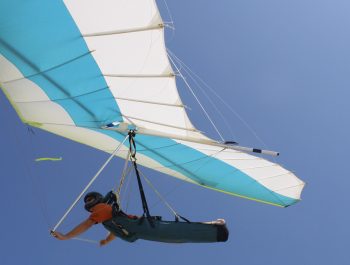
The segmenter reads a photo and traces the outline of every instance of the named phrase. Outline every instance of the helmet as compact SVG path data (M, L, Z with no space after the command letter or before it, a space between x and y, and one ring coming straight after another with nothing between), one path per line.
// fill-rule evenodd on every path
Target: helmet
M119 211L120 209L118 202L118 196L115 192L111 191L107 193L105 197L104 197L102 202L110 205L116 210Z
M103 197L100 193L96 192L90 192L85 195L84 200L85 205L84 208L88 211L90 212L92 207L93 207L99 203L101 203L103 201Z

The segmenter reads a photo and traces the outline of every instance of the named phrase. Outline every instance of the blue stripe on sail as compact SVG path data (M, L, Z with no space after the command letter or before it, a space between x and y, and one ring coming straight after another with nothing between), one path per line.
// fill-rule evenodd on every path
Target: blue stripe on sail
M251 198L255 198L261 200L285 206L295 203L297 200L275 193L262 185L241 171L226 163L216 158L208 156L197 150L181 144L176 144L173 140L156 137L142 136L138 136L141 143L145 143L149 151L139 151L143 154L151 157L165 166L179 172L200 184L205 186ZM169 147L157 149L160 144Z
M29 1L9 0L0 2L0 10L4 11L0 17L0 52L20 70L22 74L35 83L46 93L48 97L62 106L71 116L77 126L97 127L115 121L122 121L118 106L104 79L100 70L90 53L87 46L70 14L62 1L48 0L35 0Z
M197 150L179 143L170 139L152 136L141 135L137 135L135 139L137 142L138 152L153 159L165 167L180 173L201 185L220 190L226 192L283 206L290 206L299 200L284 196L270 190L256 181L248 175L232 166L216 158L208 156ZM121 142L124 136L112 131L97 130L100 132L108 135Z
M88 52L88 48L74 22L62 1L49 0L35 0L29 1L9 0L0 2L0 10L4 11L0 17L0 52L18 68L24 76L36 83L48 96L52 100L61 105L71 117L76 125L97 128L115 121L121 121L120 111L94 59ZM180 173L202 185L235 194L284 206L290 205L298 201L271 191L244 173L218 159L207 156L199 151L165 138L137 135L138 152L149 157L164 166ZM124 136L115 132L94 129L121 142ZM45 70L49 70L42 73L37 73Z

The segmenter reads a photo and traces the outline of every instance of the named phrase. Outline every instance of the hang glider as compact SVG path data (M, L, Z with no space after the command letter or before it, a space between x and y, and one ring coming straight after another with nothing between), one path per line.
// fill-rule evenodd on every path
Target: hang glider
M24 123L112 154L132 128L137 134L136 140L138 147L138 164L171 176L208 188L245 198L283 207L299 202L304 183L290 171L277 164L247 153L251 151L274 154L274 152L247 148L212 140L195 128L189 119L176 87L177 70L173 68L167 53L164 40L164 23L154 0L134 0L130 1L116 0L49 0L36 0L28 2L16 0L0 0L0 9L4 11L0 17L0 78L2 89ZM128 152L127 142L116 155L125 158Z

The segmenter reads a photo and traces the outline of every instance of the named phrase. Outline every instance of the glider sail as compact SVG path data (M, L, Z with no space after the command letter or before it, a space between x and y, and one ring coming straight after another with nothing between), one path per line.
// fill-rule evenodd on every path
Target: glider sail
M277 164L238 150L233 150L208 138L195 128L189 119L176 87L176 73L172 67L168 58L164 39L164 23L154 0L64 0L35 0L31 1L9 0L0 0L0 9L5 11L0 18L0 77L1 87L23 122L50 132L110 153L122 142L130 127L137 130L138 164L187 181L226 193L283 207L291 205L300 200L300 195L305 184L291 172ZM117 155L125 158L129 151L126 143Z

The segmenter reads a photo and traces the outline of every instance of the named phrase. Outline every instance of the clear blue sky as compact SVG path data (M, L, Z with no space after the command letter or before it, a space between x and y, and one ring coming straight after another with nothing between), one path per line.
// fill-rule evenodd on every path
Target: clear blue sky
M153 172L144 170L153 182L179 212L191 220L208 220L225 217L230 231L230 237L227 243L170 245L141 241L131 244L118 240L103 248L92 244L75 241L60 242L50 237L47 230L58 220L83 187L107 158L107 154L36 129L33 134L22 124L3 94L0 92L1 150L1 167L0 190L1 197L0 238L0 265L25 264L45 265L96 264L201 264L287 265L292 264L347 264L349 259L348 243L350 221L348 199L350 180L347 168L349 146L350 48L350 1L302 0L289 1L283 0L195 1L167 1L175 24L176 32L167 31L167 46L223 97L264 142L269 148L282 152L277 161L294 172L307 183L300 203L285 209L257 203L205 189ZM232 128L233 136L203 96L203 102L214 117L226 138L235 140L243 145L264 147L239 119L213 97L218 107L225 115ZM215 133L182 83L178 82L183 101L192 108L189 114L194 124L214 138ZM94 186L98 190L108 190L117 182L123 161L115 159ZM80 204L60 229L66 231L87 216ZM152 213L172 218L148 189ZM36 157L64 157L61 162L32 162ZM97 227L86 236L97 240L105 236L103 229ZM130 202L129 210L136 214L141 212L138 200ZM169 20L163 2L159 0L164 20Z

